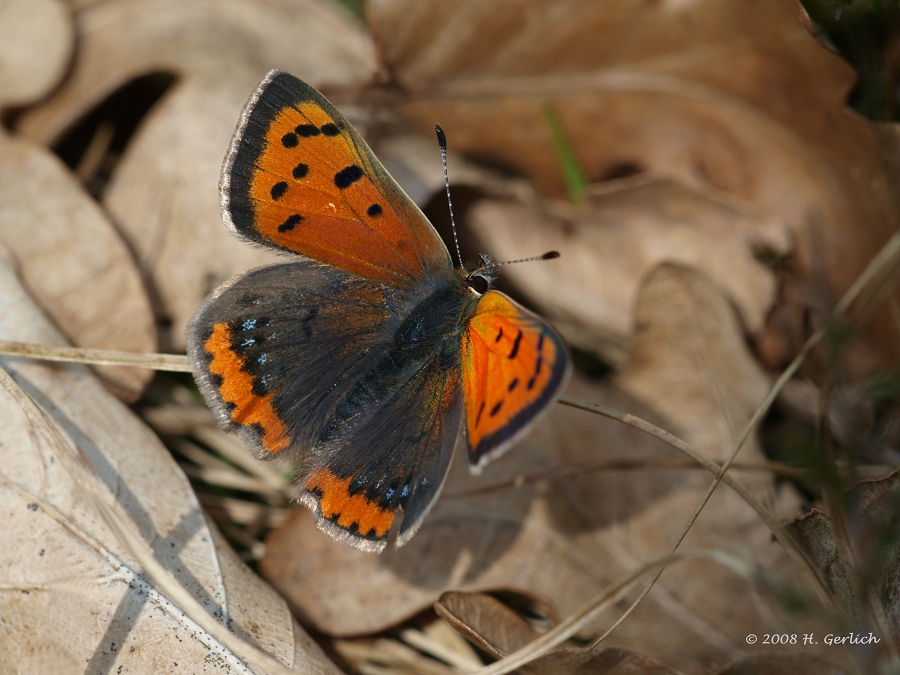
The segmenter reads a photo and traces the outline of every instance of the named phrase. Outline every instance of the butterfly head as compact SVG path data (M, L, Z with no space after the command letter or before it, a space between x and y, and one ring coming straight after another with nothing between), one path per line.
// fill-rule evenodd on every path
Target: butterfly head
M477 296L480 297L489 291L496 280L499 272L499 266L489 254L480 254L479 259L476 263L472 264L470 270L463 267L458 270L459 273L463 278L467 288Z

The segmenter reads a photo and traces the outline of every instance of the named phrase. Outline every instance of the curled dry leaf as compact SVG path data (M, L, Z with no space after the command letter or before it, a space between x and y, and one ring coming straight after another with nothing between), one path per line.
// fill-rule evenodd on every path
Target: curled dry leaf
M436 611L458 631L486 653L498 658L525 646L539 635L524 618L494 597L481 593L465 593L452 592L443 594L435 606ZM521 668L517 672L533 674L552 675L680 675L676 671L653 659L619 649L594 650L570 648L558 648Z
M813 510L797 518L790 526L790 531L810 557L815 562L831 592L851 617L858 621L858 613L857 600L851 583L847 576L847 570L838 553L832 533L830 522L827 515L818 509Z
M467 593L455 591L444 592L435 604L436 613L446 621L458 632L480 649L497 659L525 646L540 635L526 619L495 597L484 593Z
M897 537L900 508L900 468L881 478L862 480L848 491L845 498L847 531L854 560L850 563L843 557L835 541L830 517L815 508L791 524L792 532L818 565L831 590L847 609L849 614L856 622L855 630L867 633L870 629L861 618L868 614L856 589L862 587L870 602L876 601L880 606L872 608L876 616L883 615L892 636L876 635L883 640L893 640L895 644L900 644L900 543ZM871 653L868 658L877 658Z
M690 188L673 179L640 176L592 186L581 209L557 202L539 200L534 194L518 199L483 199L469 209L467 222L489 251L506 251L514 257L546 250L559 250L562 259L548 264L510 266L503 271L522 291L539 302L541 310L563 328L571 342L584 349L601 353L610 362L620 364L627 354L627 342L634 329L633 309L644 277L653 267L664 262L684 264L704 273L735 302L745 327L753 335L761 332L776 294L776 278L754 258L761 249L776 255L787 255L791 240L784 224L726 193L709 188Z
M74 41L74 30L67 4L61 0L6 0L0 7L0 107L26 104L43 95L60 80L68 65Z
M67 452L37 433L16 400L4 389L0 391L0 456L0 502L4 524L0 538L0 612L3 616L0 663L18 672L115 672L119 669L162 672L181 662L184 672L250 672L241 660L223 648L146 581L132 558L86 503L83 483L78 484L61 452ZM44 364L3 356L0 363L74 444L108 491L98 496L129 520L163 566L222 623L301 673L338 673L293 620L283 600L243 565L207 521L184 475L153 433L118 401L110 396L87 368ZM65 342L26 295L6 261L0 260L0 339L60 344Z
M587 473L509 489L481 492L486 486L551 467L587 461L673 457L674 450L629 427L558 405L516 449L487 467L479 478L470 476L461 462L454 462L444 494L409 545L373 557L334 542L316 532L308 511L299 507L269 538L260 569L303 619L328 634L345 635L371 633L385 628L428 607L445 591L515 590L539 599L562 617L568 616L612 582L621 579L647 561L665 555L709 485L710 476L701 471L648 469L632 473ZM734 314L724 321L730 303L705 280L681 268L664 268L648 278L637 305L643 329L637 334L634 355L615 386L591 384L576 377L568 393L654 420L667 417L660 425L685 431L698 448L714 457L724 456L766 392L765 379L752 360ZM781 627L772 605L763 610L752 581L708 561L695 561L670 568L640 607L614 632L605 645L647 655L679 669L693 672L728 663L748 650L744 637L766 625ZM717 492L683 545L727 549L748 555L769 572L799 574L787 566L785 554L748 506L725 488ZM619 616L619 612L604 616L590 629L596 636ZM812 630L818 619L791 617L791 627ZM758 451L753 445L741 454L742 460L753 459ZM754 484L758 490L770 490L771 482L766 478ZM650 364L662 371L655 380ZM658 364L673 363L668 372Z
M118 89L146 73L163 72L173 75L176 81L143 120L107 185L102 201L128 241L159 302L158 316L172 325L169 348L184 349L183 331L188 319L209 292L237 272L278 260L274 255L239 240L222 225L217 186L221 166L242 107L267 70L277 66L315 84L356 82L368 78L375 70L373 47L361 27L339 8L320 0L226 0L214 3L192 0L112 0L86 6L75 13L80 48L77 61L63 86L48 101L24 114L17 127L25 134L49 145L59 140L73 124Z
M618 0L597 5L576 0L507 0L500 4L471 0L449 4L433 0L373 0L367 8L384 62L405 92L396 107L425 132L439 118L457 151L507 167L528 178L543 196L563 196L564 182L546 113L550 108L558 118L577 161L590 183L641 173L672 178L690 189L716 188L748 203L764 219L786 223L796 242L780 303L796 310L779 313L764 335L762 355L769 366L780 366L792 357L793 330L802 333L803 309L812 304L827 307L838 299L898 226L897 181L882 128L859 117L844 105L856 76L845 62L817 41L800 3L771 0L749 4L740 0L645 4L634 0ZM900 361L900 338L884 305L870 323L850 375L865 373L878 365L896 366ZM507 239L503 248L492 252L503 258L515 257L514 239ZM619 254L614 249L595 262L600 267ZM553 303L554 287L540 295L545 306ZM874 355L867 355L866 342L875 345Z

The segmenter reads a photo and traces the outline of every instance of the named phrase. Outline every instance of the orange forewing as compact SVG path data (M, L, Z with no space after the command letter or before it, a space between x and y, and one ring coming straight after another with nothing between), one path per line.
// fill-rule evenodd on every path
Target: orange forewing
M385 277L387 270L394 270L404 276L416 276L419 267L415 252L405 237L405 229L398 217L362 170L362 160L355 151L346 132L330 137L320 132L314 137L298 138L297 146L287 149L282 142L282 138L297 139L296 128L306 125L319 129L335 122L320 108L308 102L297 107L286 107L273 121L266 135L266 146L258 161L258 166L250 186L251 197L257 205L258 230L265 238L280 246L367 277ZM335 185L335 177L348 167L359 167L360 177L342 190ZM298 166L306 173L299 179L294 178L293 173ZM291 219L297 215L303 219L289 228ZM375 217L368 215L369 209L380 210ZM272 197L282 188L276 186L285 186L277 199Z
M371 279L398 286L415 284L431 269L451 266L446 247L425 217L386 172L364 142L341 114L312 88L287 74L274 72L267 77L245 111L223 178L224 202L236 228L256 240L271 244ZM230 207L242 203L250 213L243 218Z
M277 453L286 449L290 444L287 427L277 414L273 406L271 394L261 396L255 395L252 376L245 370L243 361L233 349L231 332L227 324L219 323L214 325L212 333L203 346L211 358L208 367L211 374L221 379L221 384L218 389L224 403L231 407L230 415L232 423L243 426L255 426L261 430L260 441L265 450L271 453Z
M551 326L498 292L489 290L481 299L465 330L462 342L463 387L466 411L466 430L471 463L475 466L483 464L490 455L500 451L516 438L558 393L568 375L570 360L562 340Z

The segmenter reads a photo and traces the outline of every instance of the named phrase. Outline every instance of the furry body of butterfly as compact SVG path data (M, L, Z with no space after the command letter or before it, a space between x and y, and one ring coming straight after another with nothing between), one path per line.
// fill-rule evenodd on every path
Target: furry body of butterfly
M263 458L286 456L299 464L298 498L314 512L318 528L365 551L382 551L398 511L404 518L397 531L399 545L410 539L440 492L460 430L464 430L469 465L475 470L507 448L557 396L570 370L570 360L562 339L550 325L497 291L474 292L468 272L453 268L447 249L427 219L391 178L352 127L317 91L288 74L272 71L245 107L222 172L221 195L224 219L231 228L257 243L299 254L296 261L253 270L221 286L198 310L187 329L188 351L200 388L222 427L238 433Z

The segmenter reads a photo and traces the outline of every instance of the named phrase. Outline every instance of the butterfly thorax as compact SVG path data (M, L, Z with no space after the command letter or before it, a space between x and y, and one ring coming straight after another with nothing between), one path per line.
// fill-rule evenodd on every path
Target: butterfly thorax
M391 395L418 378L425 371L435 367L444 372L455 372L460 366L460 339L468 320L475 312L478 300L477 295L467 288L463 279L448 269L448 274L433 278L427 291L418 293L406 303L407 310L404 316L399 317L399 324L387 349L371 370L350 390L345 398L335 409L319 438L319 444L327 445L346 434L357 418L384 403Z
M477 300L465 286L460 278L455 275L442 283L436 284L432 291L416 302L409 314L404 318L395 334L395 350L400 352L407 358L415 358L419 353L423 357L427 358L445 345L458 346L459 334L467 319L474 313Z

